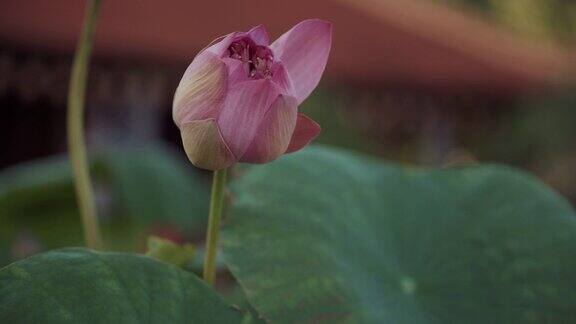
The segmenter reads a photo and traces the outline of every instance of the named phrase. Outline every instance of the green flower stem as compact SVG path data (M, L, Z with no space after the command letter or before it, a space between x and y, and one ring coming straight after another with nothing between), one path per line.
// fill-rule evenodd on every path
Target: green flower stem
M204 280L213 285L215 281L216 269L216 260L217 248L218 234L222 211L224 203L224 199L226 179L227 169L222 169L220 170L214 171L209 216L206 243L206 250L204 263L203 276Z
M71 75L68 97L68 111L67 118L69 154L74 178L77 200L82 220L86 243L89 248L101 250L102 242L99 230L98 221L87 160L87 153L84 135L84 117L85 95L89 62L90 58L95 27L101 0L90 0L86 9L84 25L76 50Z

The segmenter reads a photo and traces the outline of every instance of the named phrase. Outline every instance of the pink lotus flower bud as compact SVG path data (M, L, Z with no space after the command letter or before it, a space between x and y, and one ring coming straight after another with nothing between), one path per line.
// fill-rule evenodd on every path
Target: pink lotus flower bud
M211 170L227 168L237 162L256 163L267 163L284 154L300 150L319 134L320 126L308 117L298 112L298 105L306 99L317 85L325 68L331 45L331 23L313 18L299 23L270 45L266 29L259 25L246 32L232 32L200 52L186 70L175 93L173 104L173 119L180 130L185 151L191 162L198 167Z

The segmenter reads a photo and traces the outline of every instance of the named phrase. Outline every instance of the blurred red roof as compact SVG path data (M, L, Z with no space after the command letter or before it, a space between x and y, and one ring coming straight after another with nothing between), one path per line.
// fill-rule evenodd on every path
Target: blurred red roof
M422 0L325 0L321 1L303 0L280 1L250 0L235 1L231 0L192 1L186 0L158 1L134 0L104 0L97 32L96 55L167 60L181 63L190 61L196 52L216 37L234 30L244 30L261 23L267 26L271 37L275 38L300 20L315 17L326 19L334 23L334 45L327 72L329 78L339 80L456 89L478 88L501 91L519 90L552 84L573 73L570 57L566 51L554 44L524 40L490 25L474 16ZM0 4L0 42L12 45L70 52L73 48L81 26L85 1L73 0L2 0Z

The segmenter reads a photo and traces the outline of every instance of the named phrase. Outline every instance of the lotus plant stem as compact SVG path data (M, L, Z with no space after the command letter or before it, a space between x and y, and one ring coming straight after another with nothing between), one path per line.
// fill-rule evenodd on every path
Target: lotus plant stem
M225 186L226 182L227 169L222 169L214 171L210 206L206 244L206 248L204 264L203 275L204 280L213 285L215 281L216 267L216 258L217 250L218 234L222 211L224 203Z
M101 249L102 245L91 180L90 178L84 132L84 115L85 97L88 69L95 27L101 0L90 0L86 9L84 25L77 46L72 67L68 98L68 109L67 118L69 154L74 178L76 195L83 226L84 233L87 246L92 249Z

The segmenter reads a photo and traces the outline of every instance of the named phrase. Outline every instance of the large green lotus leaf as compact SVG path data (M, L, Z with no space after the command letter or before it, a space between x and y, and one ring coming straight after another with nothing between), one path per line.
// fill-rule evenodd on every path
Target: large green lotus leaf
M567 202L531 176L504 166L478 166L434 171L413 169L382 163L340 151L313 148L283 158L271 164L254 167L233 184L235 205L223 229L223 246L225 259L233 273L245 290L250 301L263 317L274 323L338 322L369 323L576 323L576 219L573 210Z
M0 271L0 323L162 323L241 323L242 314L224 302L215 291L193 275L175 267L142 255L123 253L100 253L84 249L70 248L43 253L9 265Z

